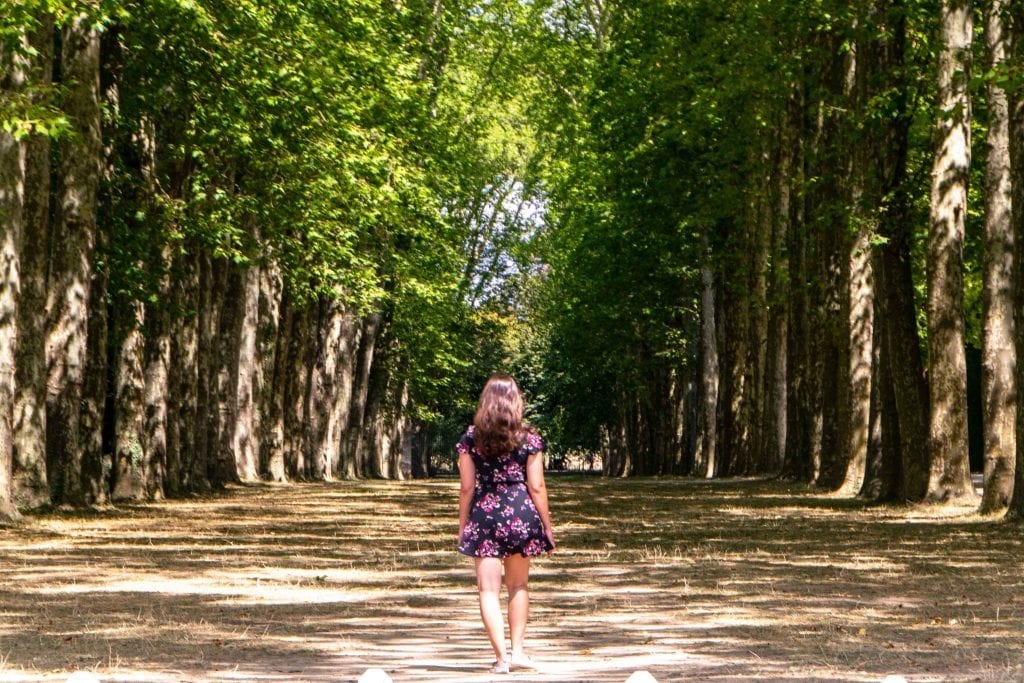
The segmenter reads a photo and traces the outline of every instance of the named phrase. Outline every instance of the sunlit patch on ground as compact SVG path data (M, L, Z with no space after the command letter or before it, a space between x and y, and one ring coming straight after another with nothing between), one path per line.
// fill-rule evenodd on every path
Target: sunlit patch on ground
M660 681L825 680L876 681L894 673L913 681L1021 680L1024 674L1024 574L1018 528L979 518L972 510L885 507L818 494L798 486L763 481L619 480L555 475L549 483L560 548L554 558L536 561L532 577L533 612L530 645L541 671L513 674L508 680L619 682L637 669L648 669ZM91 514L29 517L22 527L0 529L0 682L64 681L72 670L92 670L104 681L354 681L367 667L382 667L398 681L487 681L491 657L478 620L471 561L454 553L456 481L423 482L369 482L237 488L216 497L104 510Z

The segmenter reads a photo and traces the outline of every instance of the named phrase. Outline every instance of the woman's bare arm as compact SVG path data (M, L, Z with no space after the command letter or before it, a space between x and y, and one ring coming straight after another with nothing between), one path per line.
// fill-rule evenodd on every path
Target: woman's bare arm
M530 494L539 515L546 534L554 546L554 541L546 485L544 477L543 452L538 452L530 455L527 461L527 483Z
M468 519L476 483L476 473L475 466L469 453L465 451L460 453L459 460L460 485L459 498L459 535L460 541Z

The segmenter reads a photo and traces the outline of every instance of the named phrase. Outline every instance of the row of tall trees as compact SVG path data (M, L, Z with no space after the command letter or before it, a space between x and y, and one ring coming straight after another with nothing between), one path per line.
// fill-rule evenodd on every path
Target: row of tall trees
M443 408L477 356L475 331L490 324L479 309L513 278L489 275L515 269L514 236L528 221L516 218L513 197L523 195L515 136L503 135L501 100L511 86L501 55L513 38L516 3L351 0L324 2L21 0L6 5L0 23L0 251L0 514L52 504L79 505L182 494L240 481L403 475L403 458L428 452L425 424Z
M721 1L697 0L432 0L313 2L18 0L0 20L0 506L8 517L20 509L173 495L248 480L377 476L429 475L431 453L446 452L472 413L475 393L493 368L512 369L527 390L552 450L602 450L607 474L782 475L851 494L911 501L971 499L967 351L979 352L985 511L1024 504L1017 392L1024 295L1020 290L1022 123L1022 25L1006 0Z
M553 154L542 174L550 203L551 227L544 252L552 268L535 300L534 328L546 341L544 399L552 416L549 428L567 446L604 449L607 474L687 473L707 477L769 473L815 482L830 489L888 500L968 500L975 496L968 454L967 349L980 349L985 511L1024 505L1021 477L1016 354L1024 340L1019 269L1023 211L1018 211L1024 134L1024 25L1007 2L860 0L856 2L705 2L581 0L560 5L545 24L553 56L546 61L552 96L537 105L542 134Z

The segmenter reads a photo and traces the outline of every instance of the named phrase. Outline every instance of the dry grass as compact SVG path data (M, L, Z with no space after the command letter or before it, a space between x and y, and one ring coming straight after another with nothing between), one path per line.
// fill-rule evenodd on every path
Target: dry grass
M511 676L518 681L623 681L634 669L649 669L659 680L876 680L898 673L910 680L1024 680L1024 576L1020 529L959 510L878 507L815 493L805 488L761 481L613 480L555 475L550 482L560 553L534 563L531 646L543 672ZM103 681L353 681L368 667L383 667L398 681L485 681L490 658L477 616L471 562L454 552L456 482L449 480L407 483L371 482L238 488L216 497L129 507L86 514L31 517L20 527L0 529L0 681L63 681L73 670L93 670Z

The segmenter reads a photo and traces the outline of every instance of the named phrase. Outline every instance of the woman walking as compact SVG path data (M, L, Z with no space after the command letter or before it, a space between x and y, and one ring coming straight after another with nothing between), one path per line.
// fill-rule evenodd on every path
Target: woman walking
M524 403L517 384L511 376L499 373L491 376L482 391L474 421L457 445L460 476L459 519L459 552L475 558L480 610L484 627L496 657L491 673L507 673L513 668L535 668L523 649L529 606L528 581L530 558L555 549L544 477L541 436L523 424ZM512 656L507 655L500 597L503 569L508 598L508 617Z

